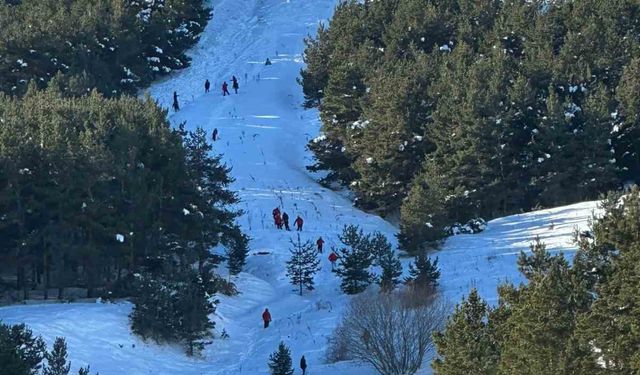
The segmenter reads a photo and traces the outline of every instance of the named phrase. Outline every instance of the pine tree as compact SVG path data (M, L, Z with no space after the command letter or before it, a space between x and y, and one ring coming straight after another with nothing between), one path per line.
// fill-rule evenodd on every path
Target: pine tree
M598 348L599 352L589 351L590 359L587 363L598 369L603 362L612 372L633 373L640 371L640 357L637 348L640 343L640 334L637 329L640 316L640 298L637 292L640 273L638 266L640 259L640 191L636 187L622 198L618 193L612 196L611 204L607 205L604 217L595 225L594 232L596 236L595 243L608 244L612 255L612 266L606 268L606 273L602 274L595 286L596 299L588 312L583 313L578 319L578 336L582 344L588 348Z
M504 373L538 374L543 373L576 373L575 364L580 358L590 351L578 350L573 338L576 324L576 316L582 307L579 302L586 299L582 296L586 291L575 283L567 262L562 256L554 256L545 274L535 274L527 286L520 286L518 302L510 307L511 313L504 323L503 334L500 341L501 355L499 363L499 372Z
M310 108L319 107L323 98L329 75L328 73L329 61L331 54L328 31L324 24L319 24L317 31L316 38L310 37L304 39L305 46L304 59L306 67L299 72L301 77L297 80L302 86L305 99L304 108Z
M70 370L71 364L67 360L67 346L65 340L61 337L57 337L54 343L53 348L46 356L47 361L47 365L43 369L43 375L68 375Z
M541 242L540 238L536 236L535 242L530 245L531 256L527 255L524 251L521 251L517 261L519 270L527 279L531 279L537 275L543 275L547 273L553 261L552 256L547 252L545 244Z
M208 141L207 133L201 127L192 132L185 132L182 125L180 130L184 135L184 139L186 155L186 164L194 189L184 195L183 199L188 203L189 207L196 210L182 219L182 231L181 238L193 238L193 258L201 263L210 257L209 249L221 243L227 248L228 266L231 274L240 273L245 263L248 250L248 240L234 221L241 213L229 210L225 208L238 202L237 194L227 189L234 179L230 176L230 168L223 164L220 155L211 156L212 146Z
M402 274L402 266L399 259L393 251L389 251L382 255L381 255L378 261L378 265L382 268L382 273L378 281L380 286L383 291L392 291L399 282L399 278Z
M343 233L338 237L345 247L339 249L339 263L334 271L341 277L341 289L348 294L356 294L365 290L373 281L374 277L369 268L374 260L374 256L371 252L370 243L370 236L363 233L356 225L344 226Z
M310 290L314 290L314 276L320 269L320 261L317 256L317 252L311 241L306 241L305 243L301 243L299 233L298 235L297 242L291 241L292 248L290 250L291 254L291 258L286 262L287 266L287 275L293 285L299 287L299 294L302 296L303 286Z
M188 355L197 355L208 342L204 340L211 337L214 324L208 317L215 312L214 302L210 298L215 292L214 283L211 265L207 265L200 271L194 270L189 266L175 265L173 269L159 270L159 274L144 274L139 277L136 293L134 309L130 315L132 332L146 339L151 339L159 343L176 343L184 345Z
M11 326L0 323L0 363L2 366L3 374L14 375L37 374L41 367L41 363L46 355L46 346L41 337L33 335L32 331L23 324Z
M390 253L392 254L394 253L391 244L385 235L380 232L376 231L365 237L367 237L363 242L362 247L367 247L369 252L373 258L373 263L377 265L381 265L382 258Z
M477 290L473 289L468 296L461 304L456 306L455 311L448 319L444 332L435 333L433 337L438 357L431 363L435 374L442 375L460 375L472 373L479 374L495 374L499 357L499 351L493 329L488 321L491 310L479 296Z
M430 258L423 254L416 256L413 263L409 265L409 271L410 277L404 281L418 287L424 287L431 288L437 286L440 275L440 271L438 269L438 257L432 262Z
M187 355L192 356L200 353L208 342L205 340L212 336L212 330L215 325L208 317L215 312L214 304L210 300L210 293L214 291L206 284L211 283L210 278L210 269L205 269L203 273L199 274L194 274L190 284L186 284L178 303L181 317L178 334L185 344Z
M249 238L241 233L238 227L237 231L238 233L233 241L229 241L227 244L228 249L227 254L227 262L229 273L233 275L236 275L242 271L246 262L246 258L248 254L249 250L248 241L249 243Z
M640 138L640 99L637 94L640 89L640 58L634 58L625 68L624 73L616 92L618 107L616 111L612 113L614 125L611 131L613 136L611 139L613 148L615 152L615 158L620 169L620 173L624 181L637 181L640 174L640 142L636 141Z
M363 121L358 122L361 134L357 142L352 142L352 150L362 156L354 161L353 166L358 175L351 188L356 194L358 206L384 215L398 210L402 201L406 196L416 173L420 171L425 153L431 151L432 145L425 136L433 107L428 88L434 79L436 60L429 60L421 56L414 61L401 62L395 61L381 66L374 76L368 82L370 89L363 111Z
M278 350L271 354L269 358L269 367L271 375L293 375L294 371L292 367L292 362L290 349L282 342L279 343Z

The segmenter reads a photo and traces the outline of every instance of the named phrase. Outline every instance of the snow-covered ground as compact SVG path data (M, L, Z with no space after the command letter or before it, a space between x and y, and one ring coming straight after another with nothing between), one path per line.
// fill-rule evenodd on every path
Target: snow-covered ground
M301 110L302 94L296 79L302 66L303 36L314 33L318 23L329 18L338 0L213 0L214 16L196 48L191 52L193 66L150 88L151 95L168 108L174 89L180 96L181 111L170 116L174 125L185 121L188 129L201 126L210 132L217 127L220 139L214 145L233 169L234 185L243 200L240 206L246 213L240 220L244 229L253 239L246 269L236 280L241 295L232 298L222 297L215 317L217 334L225 329L231 337L226 340L217 339L204 351L204 358L187 358L180 348L144 343L130 334L127 317L132 305L127 303L111 304L70 304L0 307L0 319L10 323L24 322L51 343L56 336L66 336L74 369L87 364L103 375L138 374L268 374L267 359L282 339L291 348L295 365L303 353L307 359L310 374L344 374L367 375L376 373L372 368L351 363L328 365L322 364L326 339L336 324L347 298L340 293L337 278L331 273L326 251L322 259L322 269L316 279L318 289L301 297L294 292L285 275L285 262L289 257L289 241L297 234L274 229L270 211L277 206L289 214L291 223L299 213L305 221L301 239L314 241L321 235L326 241L326 249L337 244L337 235L345 224L358 224L366 231L380 230L392 239L397 229L378 217L355 210L347 199L318 185L304 168L313 161L304 144L319 133L318 112ZM473 287L477 287L485 298L495 301L497 283L507 280L519 281L515 261L520 250L526 249L537 234L554 250L572 251L571 234L576 226L585 227L597 203L586 203L503 218L490 222L486 231L477 235L462 235L449 239L438 255L442 273L441 287L446 298L456 302ZM220 87L224 79L230 83L232 74L239 78L240 94L222 98ZM267 306L273 317L273 326L262 329L261 314ZM203 84L208 77L212 84L211 92L205 95ZM272 66L263 65L268 56Z

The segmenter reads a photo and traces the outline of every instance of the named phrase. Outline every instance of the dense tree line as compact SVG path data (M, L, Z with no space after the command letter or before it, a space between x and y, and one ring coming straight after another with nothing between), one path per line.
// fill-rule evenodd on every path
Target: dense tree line
M635 189L627 195L610 195L603 203L605 214L593 227L593 235L582 236L579 240L579 249L571 266L563 255L550 255L541 242L535 242L529 255L522 253L518 262L521 271L528 281L526 285L504 285L499 288L499 300L497 306L489 307L474 290L458 307L450 318L444 331L435 335L438 357L433 364L435 373L443 375L472 373L487 374L636 374L640 369L638 354L640 336L636 328L640 314L638 299L640 247L640 191Z
M229 169L212 154L204 130L187 131L183 128L171 129L164 113L149 97L143 100L127 97L107 100L94 91L90 96L66 98L54 87L39 92L33 85L21 99L0 94L0 238L0 263L5 276L13 274L16 278L15 287L22 291L22 298L28 298L31 290L42 289L47 299L49 289L58 288L58 298L63 298L65 288L75 286L86 287L88 297L97 296L97 289L106 289L118 295L132 295L133 274L140 272L152 273L175 263L183 267L190 266L201 272L220 261L220 256L211 256L210 249L220 245L228 249L232 274L240 271L246 255L247 239L234 221L239 214L228 207L238 201L235 193L229 191Z
M0 92L22 95L26 92L28 81L33 80L42 88L58 73L63 73L65 90L74 95L82 95L95 88L106 95L117 95L123 93L134 93L137 89L150 83L153 79L189 65L189 59L185 54L186 49L196 43L211 16L211 11L202 0L161 0L157 1L113 0L30 0L0 1L0 18L2 25L0 29Z
M395 0L365 1L345 0L339 4L329 24L320 26L316 37L306 39L306 67L300 74L307 107L319 107L323 125L321 136L309 142L317 160L310 170L327 172L323 182L348 185L355 193L357 206L383 214L401 214L400 244L403 248L414 252L444 237L447 226L480 217L489 218L542 206L558 205L596 197L601 193L637 179L640 171L638 148L640 69L640 25L638 18L640 4L633 0L610 1L482 0Z

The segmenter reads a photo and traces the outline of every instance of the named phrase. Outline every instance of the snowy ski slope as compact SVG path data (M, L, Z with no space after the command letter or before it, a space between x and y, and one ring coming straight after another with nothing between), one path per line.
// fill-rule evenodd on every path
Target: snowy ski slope
M217 334L225 329L231 337L225 341L217 339L204 351L204 358L187 358L180 348L145 343L130 334L127 317L132 305L127 303L111 304L65 304L0 307L0 319L10 323L25 322L50 343L58 336L66 336L73 370L88 364L102 375L143 374L268 374L267 359L282 339L291 347L295 366L304 353L309 365L308 374L344 374L367 375L376 373L371 368L353 363L322 364L326 339L336 324L347 298L339 292L339 282L331 272L326 251L322 258L322 269L316 278L317 290L301 297L295 294L285 275L284 263L289 257L289 241L296 233L273 229L271 210L277 206L289 214L291 223L299 213L305 220L301 240L325 238L327 249L337 243L337 235L344 224L358 224L366 231L379 230L392 238L397 229L378 217L355 210L347 199L318 185L304 168L311 163L311 155L304 149L308 140L318 135L320 125L316 112L301 110L302 94L296 79L302 66L303 37L314 32L318 23L329 18L337 0L213 0L214 16L198 44L191 52L193 66L150 88L150 94L164 106L169 107L174 89L180 96L181 111L171 114L172 124L186 123L187 129L202 126L210 132L217 127L220 139L215 143L215 151L223 154L236 180L233 186L243 200L239 207L247 213L240 219L244 230L252 236L251 251L246 269L236 281L241 294L233 298L221 297L215 318ZM486 298L494 302L497 284L506 280L519 281L515 263L519 251L526 248L537 234L553 249L572 252L571 233L576 226L585 227L596 205L593 201L570 206L502 218L490 222L486 231L477 235L462 235L450 239L438 254L442 271L441 285L445 297L456 302L474 286ZM222 98L220 87L224 79L230 83L232 74L239 78L240 94ZM273 326L262 329L261 314L267 306L273 317ZM207 77L212 83L211 93L205 94L203 85ZM268 56L274 65L263 65ZM428 366L420 373L429 373Z

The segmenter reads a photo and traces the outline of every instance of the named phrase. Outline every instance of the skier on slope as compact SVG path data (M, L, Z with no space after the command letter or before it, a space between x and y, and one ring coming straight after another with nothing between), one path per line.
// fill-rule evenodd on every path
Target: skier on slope
M271 315L268 309L269 308L265 308L264 313L263 311L262 317L264 324L264 328L268 328L269 324L271 321Z
M321 238L323 237L319 237L317 241L316 240L317 248L318 252L321 253L323 252L323 245L325 241Z
M302 231L303 223L303 219L298 215L295 221L294 220L294 225L296 225L297 231Z
M302 370L302 375L306 375L306 371L307 365L306 360L304 354L301 358L300 363L300 367Z
M216 128L215 127L212 133L212 140L215 142L217 140L218 134L218 129Z
M337 261L338 257L334 250L332 250L328 258L331 263L332 268L332 272L334 270L335 262Z
M205 89L205 93L208 93L210 90L210 82L207 78L204 85Z
M222 86L223 96L230 95L230 92L228 90L228 85L226 81L224 81Z
M176 91L174 91L173 96L173 102L172 106L174 110L175 111L177 112L180 108L179 109L178 99L178 95Z
M235 94L239 94L238 93L239 86L237 78L234 76L232 76L232 86L235 91Z
M272 64L269 58L267 58L265 64L266 66L271 65L272 65Z
M282 221L286 230L289 231L290 231L289 222L289 217L287 213L285 211L282 215Z

